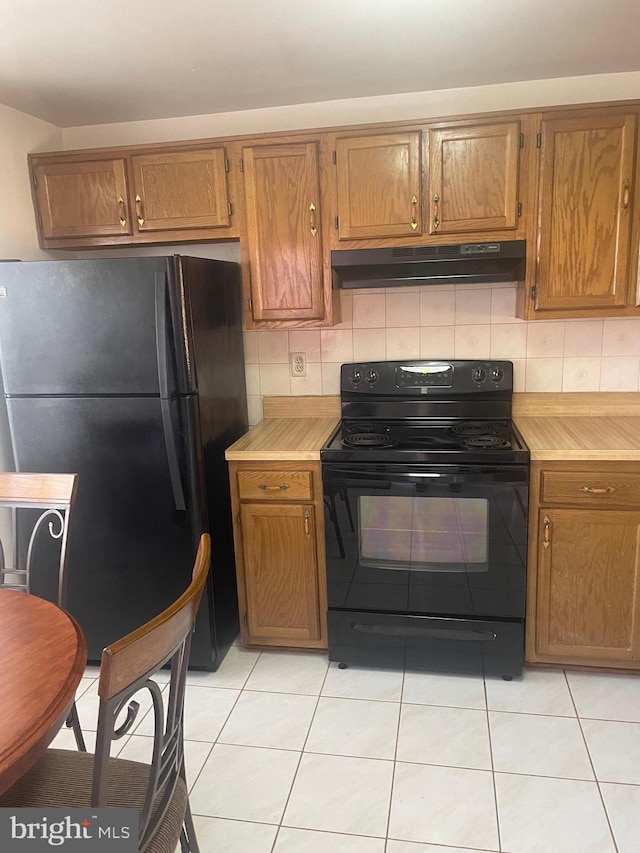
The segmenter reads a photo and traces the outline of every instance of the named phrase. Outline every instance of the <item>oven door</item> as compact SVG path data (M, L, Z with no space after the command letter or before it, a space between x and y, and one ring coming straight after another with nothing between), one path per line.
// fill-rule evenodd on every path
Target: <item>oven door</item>
M348 463L324 463L323 468L328 604L330 610L415 616L433 616L485 620L523 620L525 608L528 466L455 466Z

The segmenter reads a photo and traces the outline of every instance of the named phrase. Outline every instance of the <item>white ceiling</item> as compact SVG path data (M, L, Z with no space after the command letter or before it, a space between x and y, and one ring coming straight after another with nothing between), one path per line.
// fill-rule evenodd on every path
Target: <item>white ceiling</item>
M0 102L63 127L213 113L406 92L417 92L508 82L640 70L640 0L101 0L0 0Z

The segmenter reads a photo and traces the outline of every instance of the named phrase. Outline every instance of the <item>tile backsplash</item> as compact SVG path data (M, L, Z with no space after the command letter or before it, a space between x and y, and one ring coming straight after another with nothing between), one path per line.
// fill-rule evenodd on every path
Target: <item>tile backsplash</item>
M262 395L334 395L339 393L339 372L342 362L412 358L500 358L514 361L515 391L640 391L640 318L526 321L515 318L515 285L460 285L341 291L342 322L332 328L304 330L245 331L245 360L250 424L256 424L262 417ZM308 369L305 377L292 377L288 358L291 352L304 352Z

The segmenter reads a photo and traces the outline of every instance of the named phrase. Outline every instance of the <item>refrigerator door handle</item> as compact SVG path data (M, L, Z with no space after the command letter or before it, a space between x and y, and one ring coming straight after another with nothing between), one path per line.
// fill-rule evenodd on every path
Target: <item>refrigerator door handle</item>
M168 349L166 303L166 287L164 274L155 273L155 321L157 365L160 397L166 399L170 397L167 364L169 354Z
M165 445L171 484L173 492L175 506L177 510L186 510L186 506L183 488L180 473L180 469L176 441L175 431L171 414L171 403L167 398L161 397L160 401Z
M176 510L186 510L184 492L180 475L180 469L175 431L171 413L171 402L169 398L169 385L167 368L168 354L165 274L155 273L155 305L156 339L158 373L161 410L165 445L170 478Z

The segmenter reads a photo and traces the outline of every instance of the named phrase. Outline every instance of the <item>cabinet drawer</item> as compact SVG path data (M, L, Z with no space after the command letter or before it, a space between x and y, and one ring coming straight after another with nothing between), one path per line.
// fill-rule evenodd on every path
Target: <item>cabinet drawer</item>
M291 470L284 471L270 470L240 470L237 475L238 479L238 491L240 500L256 499L265 500L312 500L312 472Z
M594 471L590 473L555 471L542 471L541 501L570 504L598 506L614 505L619 506L640 506L640 473L611 473Z

